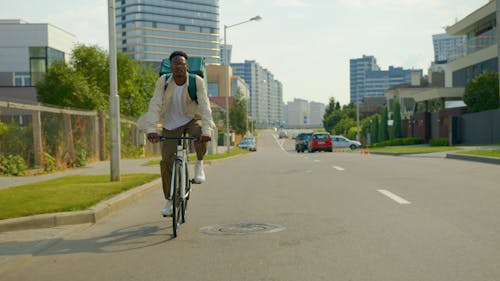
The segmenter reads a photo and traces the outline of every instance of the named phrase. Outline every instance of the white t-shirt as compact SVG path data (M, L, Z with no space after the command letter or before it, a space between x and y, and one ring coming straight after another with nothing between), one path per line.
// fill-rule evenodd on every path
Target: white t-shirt
M168 130L173 130L182 126L186 124L192 120L192 117L189 116L184 105L183 96L183 90L185 85L177 86L174 81L173 83L171 83L174 87L172 101L170 104L169 108L167 108L164 120L163 127Z

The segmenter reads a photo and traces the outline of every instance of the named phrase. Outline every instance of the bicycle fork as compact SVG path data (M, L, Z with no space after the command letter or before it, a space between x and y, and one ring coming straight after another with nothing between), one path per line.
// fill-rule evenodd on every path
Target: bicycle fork
M180 174L179 175L181 179L180 186L179 185L180 192L180 196L183 200L187 197L186 192L186 184L187 186L186 177L186 170L187 160L184 153L183 152L183 148L180 144L177 147L177 156L175 160L173 161L177 162L180 161L181 165L180 170ZM174 190L172 188L170 191L170 198L173 198L174 194L173 195ZM172 177L172 184L175 180L174 176ZM175 162L173 168L175 169Z

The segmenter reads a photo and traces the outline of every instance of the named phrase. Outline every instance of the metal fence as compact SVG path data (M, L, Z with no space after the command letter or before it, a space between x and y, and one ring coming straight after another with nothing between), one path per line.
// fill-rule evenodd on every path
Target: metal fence
M12 102L0 101L0 154L4 156L15 155L22 157L29 168L45 168L52 162L60 168L79 166L83 165L88 161L106 160L109 156L109 133L107 129L108 119L104 113L95 111L86 111L42 105L27 104ZM121 117L121 138L122 158L133 158L158 153L158 148L150 145L145 147L144 134L140 132L135 122Z
M464 114L462 117L462 140L464 144L496 144L500 143L500 109L492 110L474 113Z

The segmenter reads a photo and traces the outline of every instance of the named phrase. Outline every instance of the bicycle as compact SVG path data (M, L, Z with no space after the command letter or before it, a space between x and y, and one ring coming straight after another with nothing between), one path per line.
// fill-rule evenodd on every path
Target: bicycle
M177 237L178 229L181 223L185 223L187 204L190 197L191 189L191 184L197 183L193 179L189 179L187 146L188 140L193 141L198 141L198 137L190 137L183 133L182 137L172 137L160 136L160 141L169 140L178 140L177 150L173 165L171 182L170 197L172 200L173 209L172 215L173 237Z

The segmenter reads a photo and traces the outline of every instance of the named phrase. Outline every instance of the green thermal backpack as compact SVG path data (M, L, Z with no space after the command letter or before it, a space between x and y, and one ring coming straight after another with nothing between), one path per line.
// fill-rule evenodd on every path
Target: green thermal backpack
M188 92L190 97L192 101L198 103L197 96L196 79L196 75L200 76L204 81L206 87L207 82L206 77L205 60L201 57L189 57L188 62L188 71L189 69L188 77L189 81ZM169 57L162 60L159 73L160 76L166 73L166 82L171 75L171 70ZM165 83L165 87L164 90L166 90L168 83Z

